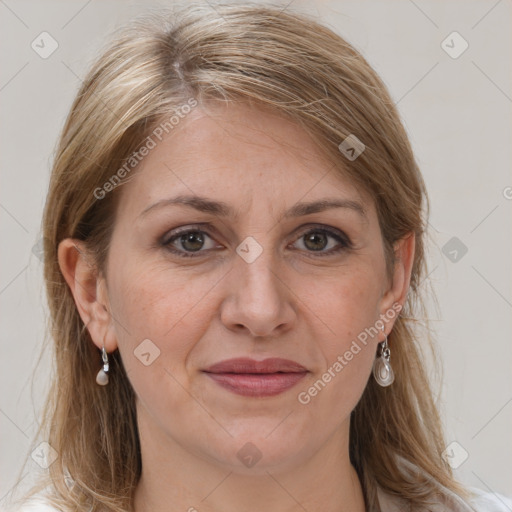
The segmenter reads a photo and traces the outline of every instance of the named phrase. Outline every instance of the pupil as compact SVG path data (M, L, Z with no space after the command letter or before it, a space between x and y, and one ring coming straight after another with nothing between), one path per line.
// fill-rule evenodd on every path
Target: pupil
M199 250L202 246L204 242L201 233L190 233L182 236L181 241L185 249L193 251ZM188 245L186 244L189 244L192 243L192 246Z
M325 236L326 235L317 233L315 234L306 235L306 246L313 249L314 250L320 250L324 248L325 248ZM313 242L312 246L307 243L309 242Z

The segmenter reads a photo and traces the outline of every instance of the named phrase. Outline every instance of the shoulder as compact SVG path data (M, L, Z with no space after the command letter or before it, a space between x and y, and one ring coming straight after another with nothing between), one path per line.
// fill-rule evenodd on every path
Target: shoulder
M497 493L491 493L472 487L469 490L473 493L473 497L469 502L476 512L510 512L512 509L512 499Z

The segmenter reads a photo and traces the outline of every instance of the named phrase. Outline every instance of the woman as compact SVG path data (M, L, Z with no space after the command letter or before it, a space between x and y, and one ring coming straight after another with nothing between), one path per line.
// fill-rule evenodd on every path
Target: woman
M422 316L420 285L425 275L426 190L402 124L386 88L360 54L332 31L286 9L247 5L186 8L178 17L149 17L126 28L93 65L71 109L56 155L44 217L45 276L55 343L56 373L40 435L53 449L46 480L33 490L36 500L21 510L204 511L295 511L506 510L506 499L467 489L455 480L442 454L446 446L420 351L429 338L415 330L414 320Z

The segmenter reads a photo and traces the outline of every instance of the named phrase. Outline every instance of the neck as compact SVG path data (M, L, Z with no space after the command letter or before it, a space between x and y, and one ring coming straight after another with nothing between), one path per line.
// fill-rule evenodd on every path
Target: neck
M318 510L329 512L365 512L365 506L361 485L355 469L350 463L348 451L348 436L349 418L318 451L299 463L270 467L260 466L258 472L244 474L238 469L216 464L186 449L142 417L139 422L142 462L142 472L134 497L134 512L219 512L233 512L241 510L248 512L299 512Z

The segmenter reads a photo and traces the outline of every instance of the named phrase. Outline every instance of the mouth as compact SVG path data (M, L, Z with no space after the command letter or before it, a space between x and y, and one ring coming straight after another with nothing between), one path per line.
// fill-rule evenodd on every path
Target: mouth
M215 364L203 371L209 378L222 387L238 395L253 397L268 397L280 394L290 389L306 376L308 370L297 362L279 358L272 358L259 361L247 358L238 358L224 361Z

